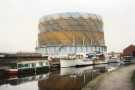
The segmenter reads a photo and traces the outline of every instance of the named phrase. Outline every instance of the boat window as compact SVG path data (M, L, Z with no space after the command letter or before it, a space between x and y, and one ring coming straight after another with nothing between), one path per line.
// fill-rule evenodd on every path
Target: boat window
M48 65L48 62L46 62L46 65Z
M22 64L18 64L18 68L22 68Z
M29 67L29 64L24 64L24 67Z
M29 66L29 64L18 64L18 68L30 67Z
M90 58L94 57L94 55L86 54L87 59L88 58Z
M43 66L43 62L39 62L39 65L42 66Z
M37 65L34 63L32 63L32 67L35 67Z
M76 55L76 58L79 59L83 58L83 55Z

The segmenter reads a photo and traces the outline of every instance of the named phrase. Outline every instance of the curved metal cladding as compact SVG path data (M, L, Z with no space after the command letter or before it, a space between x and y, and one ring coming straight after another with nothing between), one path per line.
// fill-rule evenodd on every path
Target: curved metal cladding
M63 52L67 54L72 53L81 52L100 51L105 51L104 33L103 30L103 24L102 20L100 16L94 14L84 13L80 13L76 12L78 13L64 13L49 15L41 18L39 24L38 44L37 52L38 51L45 54L57 55L61 53L63 54Z

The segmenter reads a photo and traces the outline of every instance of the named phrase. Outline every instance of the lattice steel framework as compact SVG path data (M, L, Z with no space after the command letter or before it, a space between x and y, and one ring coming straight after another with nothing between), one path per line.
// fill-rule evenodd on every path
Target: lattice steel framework
M46 48L45 52L49 52L47 49L51 47L53 48L56 47L61 47L59 48L66 47L70 47L68 48L77 47L91 47L93 46L98 47L102 47L105 49L104 35L103 28L103 23L101 17L97 15L93 14L85 13L81 13L75 12L73 13L62 13L45 16L40 19L39 26L38 43L38 48Z

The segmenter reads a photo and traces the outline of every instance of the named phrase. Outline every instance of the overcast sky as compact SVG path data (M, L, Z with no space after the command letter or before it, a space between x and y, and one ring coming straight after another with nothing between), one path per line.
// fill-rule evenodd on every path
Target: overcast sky
M40 18L45 15L62 12L83 12L94 13L99 15L103 17L104 27L105 37L105 41L108 48L108 51L123 51L121 50L131 44L135 44L135 0L0 0L0 52L6 52L27 51L34 51L35 47L36 47L36 43L38 31L38 23Z

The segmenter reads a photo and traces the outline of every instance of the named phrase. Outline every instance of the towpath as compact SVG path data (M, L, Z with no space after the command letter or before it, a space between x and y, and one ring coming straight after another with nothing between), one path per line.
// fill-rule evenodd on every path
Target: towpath
M106 74L104 76L101 80L102 81L97 82L99 81L96 82L99 83L95 90L134 90L132 84L130 80L131 79L132 73L135 69L135 65L131 65L129 66L123 67L119 69ZM87 89L89 88L85 89L83 90L89 90ZM87 86L89 87L89 83Z

